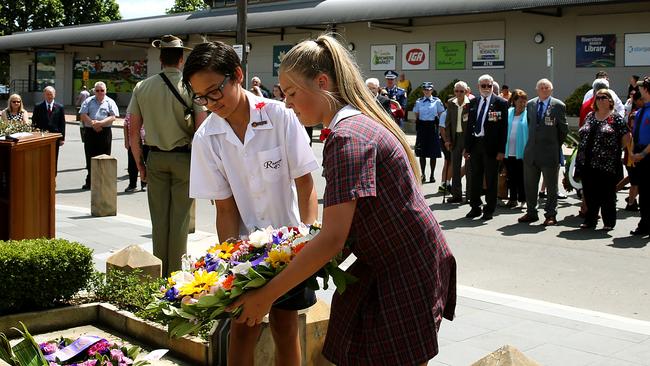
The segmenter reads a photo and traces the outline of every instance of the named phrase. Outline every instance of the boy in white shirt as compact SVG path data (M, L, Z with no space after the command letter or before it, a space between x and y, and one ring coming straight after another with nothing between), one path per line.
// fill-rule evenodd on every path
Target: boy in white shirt
M221 42L211 42L196 46L185 63L183 78L195 94L194 102L207 107L212 113L196 132L192 146L190 182L190 197L215 200L217 232L221 241L270 225L276 227L314 222L317 217L317 198L311 173L319 167L308 140L307 134L292 110L286 108L284 103L255 96L240 86L244 78L238 56L232 47ZM270 313L270 323L276 347L276 365L301 365L297 310L312 306L316 302L313 290L296 288L288 293L292 296L275 304ZM236 365L253 365L255 345L261 328L232 322L227 364Z

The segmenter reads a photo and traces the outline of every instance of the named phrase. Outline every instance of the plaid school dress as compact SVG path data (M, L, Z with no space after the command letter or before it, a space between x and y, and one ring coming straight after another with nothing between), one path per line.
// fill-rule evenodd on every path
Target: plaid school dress
M442 318L453 319L456 302L456 263L439 226L417 185L406 154L398 140L385 128L365 115L358 115L338 121L325 142L323 157L324 175L327 183L324 198L325 208L355 199L357 204L349 235L353 240L351 251L357 258L356 262L347 270L360 280L349 286L342 295L334 294L329 325L323 353L327 359L338 365L415 365L433 358L438 352L437 334Z

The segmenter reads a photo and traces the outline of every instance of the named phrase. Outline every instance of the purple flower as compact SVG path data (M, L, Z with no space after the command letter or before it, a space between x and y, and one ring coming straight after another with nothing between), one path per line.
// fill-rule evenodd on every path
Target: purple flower
M176 300L179 294L179 290L175 287L171 287L165 294L164 297L166 300L171 302Z
M103 339L92 345L88 350L88 355L92 357L96 355L97 353L102 354L107 354L109 350L110 345L109 342L104 339Z
M59 349L57 344L56 343L52 343L44 342L39 345L41 350L42 351L44 355L49 355L55 353Z
M112 349L110 350L110 354L111 360L112 360L120 362L123 362L124 356L123 352L121 350L117 349Z

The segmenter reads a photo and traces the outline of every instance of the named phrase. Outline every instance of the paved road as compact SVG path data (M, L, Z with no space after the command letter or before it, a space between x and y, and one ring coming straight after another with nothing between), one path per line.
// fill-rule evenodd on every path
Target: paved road
M643 320L650 320L650 239L630 238L628 232L635 227L638 217L621 210L616 228L610 232L579 230L578 226L581 221L575 216L578 210L575 195L561 202L558 218L561 225L546 229L538 224L528 226L517 224L516 219L523 211L498 208L494 221L484 222L463 218L470 207L444 204L436 183L427 183L422 190L443 227L459 265L459 283L466 286L608 313ZM57 185L57 204L89 208L90 192L80 190L85 178L83 147L80 141L78 127L68 124L68 137L61 152ZM126 151L123 147L123 136L120 129L113 128L113 154L118 160L118 213L147 220L149 216L146 194L141 192L129 194L121 193L128 185ZM198 201L196 227L199 231L214 232L214 208L206 201ZM320 171L315 175L319 197L323 197L324 181ZM314 150L318 156L322 156L322 144L314 142ZM618 205L622 209L624 195L620 193ZM118 247L123 246L130 243L114 243ZM440 177L441 163L435 176Z

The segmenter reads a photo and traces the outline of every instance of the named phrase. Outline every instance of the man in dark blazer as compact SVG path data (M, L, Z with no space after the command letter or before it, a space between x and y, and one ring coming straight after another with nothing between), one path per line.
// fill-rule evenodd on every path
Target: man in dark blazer
M465 151L463 155L470 160L472 175L470 182L470 200L471 209L466 218L475 218L483 214L481 219L486 220L492 219L496 207L499 163L504 158L507 133L507 114L508 104L506 100L493 93L493 78L488 74L480 76L478 82L479 96L470 101L468 125L465 134ZM481 211L481 197L484 175L487 187L485 208Z
M58 141L56 147L55 173L57 171L58 165L59 147L64 144L65 136L65 111L63 105L55 101L56 91L52 86L45 87L43 92L44 96L44 101L35 106L32 116L32 126L42 131L57 133L59 133L63 136Z
M452 177L451 197L446 201L449 203L462 203L462 196L461 171L465 141L465 134L469 117L469 112L470 100L467 96L468 86L464 81L458 81L454 86L454 97L448 100L447 105L447 111L443 138L445 142L445 146L451 153ZM466 163L465 168L466 186L467 194L469 197L470 178L470 171L469 164Z
M566 108L564 103L558 99L551 97L554 85L547 79L542 79L537 82L536 89L538 97L531 99L527 105L528 131L528 140L524 152L524 187L527 203L527 213L517 220L521 223L530 223L538 220L537 203L540 174L542 175L547 188L547 197L545 207L545 217L544 226L556 225L559 164L562 145L568 133L568 126L565 112Z

